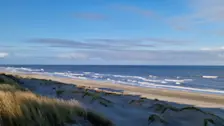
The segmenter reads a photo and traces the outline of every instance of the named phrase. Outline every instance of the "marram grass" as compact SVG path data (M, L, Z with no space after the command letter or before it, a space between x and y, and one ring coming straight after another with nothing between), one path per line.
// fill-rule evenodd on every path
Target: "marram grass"
M13 76L4 75L0 74L0 126L62 126L70 124L78 124L82 126L83 124L78 121L81 118L90 124L97 126L111 126L113 125L111 121L96 113L92 111L84 109L79 103L78 101L73 100L67 101L40 96L37 95L19 86L18 82L15 81L16 78L13 78Z

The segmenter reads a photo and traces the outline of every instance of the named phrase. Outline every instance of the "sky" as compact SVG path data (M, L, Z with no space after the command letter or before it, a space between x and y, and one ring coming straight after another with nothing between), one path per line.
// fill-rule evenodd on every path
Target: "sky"
M224 65L224 0L109 0L29 0L0 0L0 64L47 64L102 65Z

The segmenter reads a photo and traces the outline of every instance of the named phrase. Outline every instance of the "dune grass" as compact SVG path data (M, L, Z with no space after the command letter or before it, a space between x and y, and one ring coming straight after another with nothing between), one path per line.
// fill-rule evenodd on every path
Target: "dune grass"
M189 106L181 108L177 108L173 106L166 104L157 103L152 106L148 108L156 108L154 109L158 112L161 112L161 114L165 113L167 110L171 110L176 112L180 112L186 110L194 110L200 112L204 114L210 114L206 112L205 112L199 108L193 106Z
M224 123L224 119L223 119L220 117L211 113L207 112L204 111L199 108L193 106L189 106L181 108L177 108L173 106L166 104L157 103L148 108L154 108L157 113L158 111L161 115L162 117L162 113L163 114L168 110L170 110L176 112L181 112L189 110L192 111L196 111L204 114L207 115L211 116L211 118L209 119L204 119L204 126L206 126L210 124L208 123L215 124L216 122L216 121L220 123ZM152 119L155 118L151 116L149 117L150 123L156 120Z
M215 124L214 120L210 119L204 119L204 126L208 126L210 124L208 123Z
M76 121L71 118L74 116L83 116L85 113L84 109L82 109L79 105L78 107L78 102L74 101L65 102L65 101L55 99L51 99L44 97L39 97L32 93L28 92L20 92L22 91L14 92L2 92L1 90L0 95L0 108L1 120L1 124L5 126L22 125L22 126L29 125L43 125L47 126L62 125L66 122L71 120Z
M59 96L65 92L64 90L56 90L56 95Z
M149 116L148 119L148 125L152 124L154 121L158 121L164 124L167 124L168 122L164 120L161 116L154 114L153 114Z
M101 95L99 95L103 92L98 93L100 92L89 92L89 90L85 90L83 93L82 98L84 98L86 96L90 96L91 97L91 101L89 102L93 103L95 101L99 101L100 104L106 107L114 105L113 104L113 102L105 98L101 97Z
M14 88L16 90L23 90L25 89L21 87L18 83L18 82L12 79L10 75L8 78L8 76L4 74L0 74L0 88L5 89L3 88L7 88L4 86L8 85L9 88Z
M80 122L80 119L85 121L88 125L89 124L96 126L111 126L113 125L111 121L107 119L103 116L96 113L92 111L84 109L79 103L79 102L74 100L68 101L61 100L59 99L55 99L37 95L19 86L18 80L12 76L5 75L0 73L0 125L3 126L62 126L70 124L79 124L84 126L83 121Z
M133 104L133 103L141 105L145 100L144 98L141 98L137 100L133 100L129 101L129 104Z

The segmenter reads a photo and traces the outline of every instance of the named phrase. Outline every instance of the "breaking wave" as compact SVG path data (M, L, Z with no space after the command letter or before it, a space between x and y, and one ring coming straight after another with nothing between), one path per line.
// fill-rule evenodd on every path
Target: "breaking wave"
M224 94L224 91L222 90L215 89L211 89L204 87L203 88L193 87L188 86L188 83L191 83L195 81L195 78L184 78L179 76L175 77L161 77L152 75L144 76L146 77L138 76L130 76L122 75L108 74L104 74L92 72L73 72L69 71L65 72L57 72L59 71L50 72L43 69L36 69L21 67L0 67L0 71L18 72L34 74L41 74L51 76L63 77L77 79L81 79L88 80L86 79L93 80L97 80L115 83L116 84L123 84L137 86L155 88L164 88L178 90L191 91L209 93L213 93ZM216 79L219 77L215 76L201 76L203 80L203 78L208 79Z

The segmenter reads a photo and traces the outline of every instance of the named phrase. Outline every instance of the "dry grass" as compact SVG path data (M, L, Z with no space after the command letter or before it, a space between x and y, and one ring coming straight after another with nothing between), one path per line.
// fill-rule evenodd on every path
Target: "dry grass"
M106 107L114 105L113 104L113 102L105 98L101 97L101 93L103 92L97 93L99 92L90 92L87 90L86 90L82 93L84 93L82 96L83 99L86 95L87 96L91 97L91 101L89 102L94 103L92 102L97 101L102 105Z
M84 116L85 114L85 110L80 107L77 101L71 101L67 102L55 99L52 99L44 97L39 97L34 94L30 92L23 92L19 91L15 92L6 92L0 91L0 107L1 125L7 126L20 125L24 126L35 125L43 125L47 126L62 125L66 122L70 121L72 119L75 124L75 119L74 121L73 117L78 116Z
M74 100L70 101L67 101L40 96L39 96L29 91L25 90L19 86L18 82L16 82L12 76L4 75L0 75L0 126L62 126L66 124L73 124L85 125L89 124L97 126L109 126L114 125L109 120L98 114L89 110L85 110L78 102ZM82 120L80 124L80 118L86 122L83 124Z

